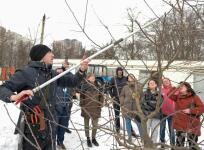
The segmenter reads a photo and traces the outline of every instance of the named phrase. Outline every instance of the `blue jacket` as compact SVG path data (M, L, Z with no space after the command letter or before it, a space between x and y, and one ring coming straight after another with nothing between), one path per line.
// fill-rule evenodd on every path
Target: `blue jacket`
M71 93L72 89L68 87L64 87L58 86L56 90L57 91L56 94L56 108L57 112L61 112L60 113L65 109L63 108L67 108L68 109L70 104L71 106L72 104L72 97ZM69 77L75 76L70 72L65 75L66 76L71 76Z

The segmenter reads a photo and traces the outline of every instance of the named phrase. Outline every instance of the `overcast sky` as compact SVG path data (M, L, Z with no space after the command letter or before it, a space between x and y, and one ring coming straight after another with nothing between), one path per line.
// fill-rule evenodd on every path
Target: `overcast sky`
M61 40L66 38L79 40L88 50L93 44L80 32L80 29L77 24L70 12L64 0L0 0L0 24L10 30L18 33L24 36L29 37L29 27L32 35L34 37L37 31L39 23L40 23L44 13L45 13L47 17L45 27L45 38L44 43L48 45L54 40ZM95 14L96 13L100 18L104 24L108 26L111 32L116 39L123 37L128 34L125 26L123 25L127 24L127 8L134 8L136 12L140 12L138 20L142 23L149 18L155 17L154 15L149 9L143 0L89 0L88 7L86 26L85 30L90 37L98 44L101 45L111 41L111 37L105 29L100 23ZM86 0L67 0L73 10L81 25L83 25L84 15L86 4ZM158 15L160 15L169 9L161 0L146 0ZM40 36L40 28L38 34L38 39Z

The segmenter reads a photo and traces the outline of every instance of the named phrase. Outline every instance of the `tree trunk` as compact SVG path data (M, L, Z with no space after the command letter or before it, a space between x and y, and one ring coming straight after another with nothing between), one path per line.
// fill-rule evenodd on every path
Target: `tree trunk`
M146 148L150 149L148 148L153 149L154 147L154 145L152 140L149 136L148 132L147 131L147 119L141 119L141 137L143 140L145 150Z

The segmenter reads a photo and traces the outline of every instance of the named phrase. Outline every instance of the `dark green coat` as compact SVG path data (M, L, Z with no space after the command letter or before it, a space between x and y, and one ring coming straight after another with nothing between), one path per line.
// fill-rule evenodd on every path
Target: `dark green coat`
M93 84L89 82L85 82L82 86L81 94L80 98L81 114L82 117L96 119L101 117L101 109L103 105L103 101L104 101L102 93L100 89L100 85L96 84L98 83Z

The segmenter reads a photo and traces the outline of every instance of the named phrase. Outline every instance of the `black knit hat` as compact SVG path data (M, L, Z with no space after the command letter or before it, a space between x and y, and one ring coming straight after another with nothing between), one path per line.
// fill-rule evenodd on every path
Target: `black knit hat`
M51 51L51 49L47 46L42 44L38 44L38 45L33 46L30 51L30 57L32 61L40 61L47 53Z

